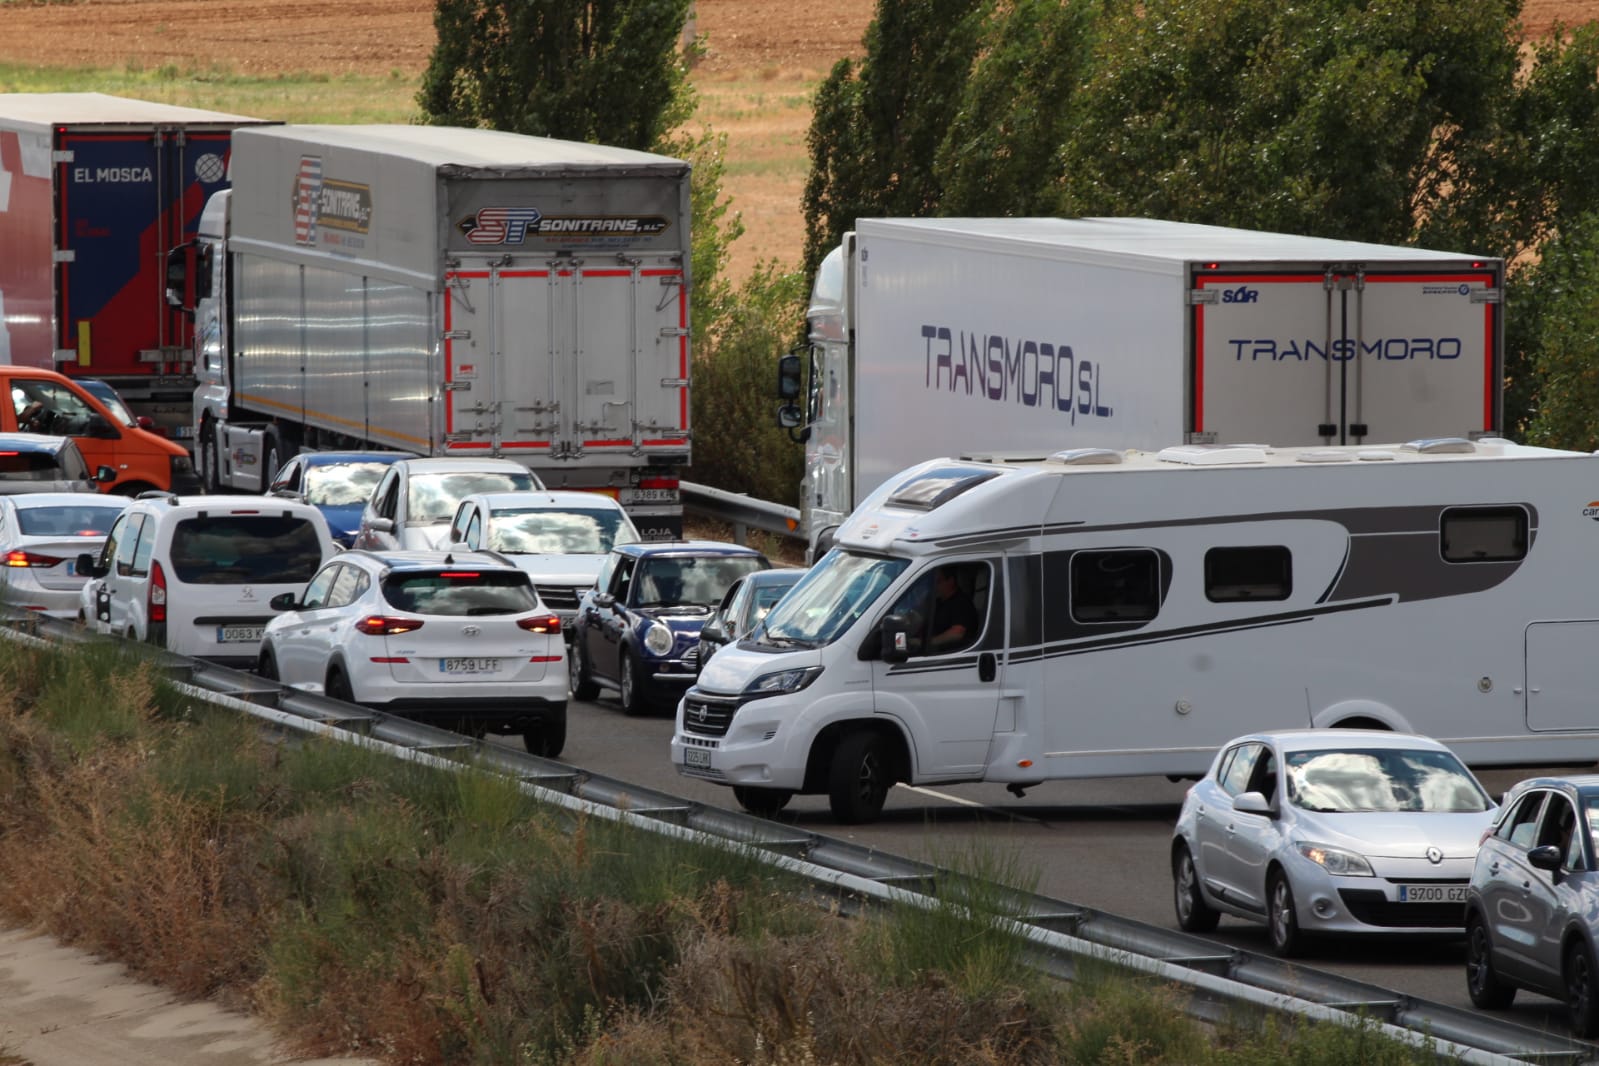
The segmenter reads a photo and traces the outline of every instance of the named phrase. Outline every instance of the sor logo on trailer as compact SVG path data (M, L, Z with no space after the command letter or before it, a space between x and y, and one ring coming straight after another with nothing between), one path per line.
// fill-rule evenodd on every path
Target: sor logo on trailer
M1232 289L1223 290L1221 296L1221 302L1225 304L1240 303L1258 303L1260 294L1260 290L1242 286Z

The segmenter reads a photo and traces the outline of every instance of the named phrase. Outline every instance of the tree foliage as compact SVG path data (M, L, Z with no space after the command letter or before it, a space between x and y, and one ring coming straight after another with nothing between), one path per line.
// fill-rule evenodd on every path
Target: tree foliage
M425 118L432 124L480 127L651 151L693 109L678 44L691 0L437 0L434 21L438 38L417 98Z

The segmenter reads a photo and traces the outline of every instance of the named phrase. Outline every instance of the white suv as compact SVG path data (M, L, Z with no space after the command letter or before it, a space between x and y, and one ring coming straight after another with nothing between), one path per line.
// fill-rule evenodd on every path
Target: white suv
M130 504L113 525L98 555L79 555L78 571L97 580L93 622L98 631L145 641L183 655L205 658L225 665L252 667L256 663L262 631L276 612L269 602L282 592L298 592L337 550L322 514L311 504L271 497L226 495L181 497L165 494L141 497Z

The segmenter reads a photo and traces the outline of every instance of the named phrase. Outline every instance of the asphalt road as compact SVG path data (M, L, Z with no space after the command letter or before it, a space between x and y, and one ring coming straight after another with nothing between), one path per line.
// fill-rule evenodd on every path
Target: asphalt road
M1161 777L1051 782L1017 799L999 785L961 785L931 789L896 787L891 793L882 819L868 826L841 826L830 817L825 796L797 796L779 817L811 831L945 866L958 865L975 854L1033 881L1032 891L1083 906L1175 930L1168 856L1171 833L1186 786ZM679 775L667 760L673 722L668 712L637 718L625 717L614 697L602 696L596 703L571 703L568 742L561 760L605 775L706 804L736 809L730 789ZM1375 935L1323 943L1305 961L1307 965L1435 1002L1473 1010L1465 990L1463 941ZM1523 991L1504 1018L1541 1030L1567 1034L1564 1005ZM1270 948L1262 926L1225 918L1213 939L1230 947L1266 954ZM1478 775L1495 797L1514 782L1537 772L1496 770Z

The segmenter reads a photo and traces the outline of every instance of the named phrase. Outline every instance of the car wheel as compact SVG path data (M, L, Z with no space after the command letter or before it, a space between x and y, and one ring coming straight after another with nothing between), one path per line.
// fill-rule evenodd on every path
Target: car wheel
M263 650L259 657L256 672L265 679L273 681L280 680L275 658L270 650Z
M1592 950L1585 940L1577 939L1566 948L1564 967L1570 1027L1574 1035L1582 1039L1590 1039L1599 1034L1599 987L1595 986L1599 978Z
M631 652L624 650L621 657L619 675L620 700L623 712L631 717L643 714L647 708L647 701L644 694L644 684L635 656Z
M1221 915L1203 899L1199 877L1192 855L1186 843L1178 842L1174 853L1172 865L1176 914L1180 928L1187 932L1206 933L1216 930Z
M752 814L763 817L772 817L786 807L793 795L792 791L779 789L745 786L733 786L733 793L736 800L742 808Z
M1508 1008L1514 1000L1516 989L1501 980L1493 967L1491 941L1486 923L1479 914L1471 913L1466 922L1467 951L1466 974L1469 997L1479 1009L1498 1010Z
M329 672L324 689L325 693L329 698L351 703L356 702L351 684L342 669L334 668Z
M574 641L568 650L569 686L573 698L580 701L592 701L598 695L599 686L591 677L586 654L579 642Z
M1286 876L1280 871L1273 871L1268 882L1268 929L1273 950L1280 957L1294 957L1302 952L1305 937L1299 928L1292 889Z
M523 733L525 749L532 754L549 758L557 758L564 748L567 730L567 719L564 704L557 713L549 715L536 726Z
M831 812L843 824L858 824L875 820L882 811L888 791L892 784L888 763L889 759L885 743L878 734L866 731L856 731L845 735L835 751L829 773L829 796Z

